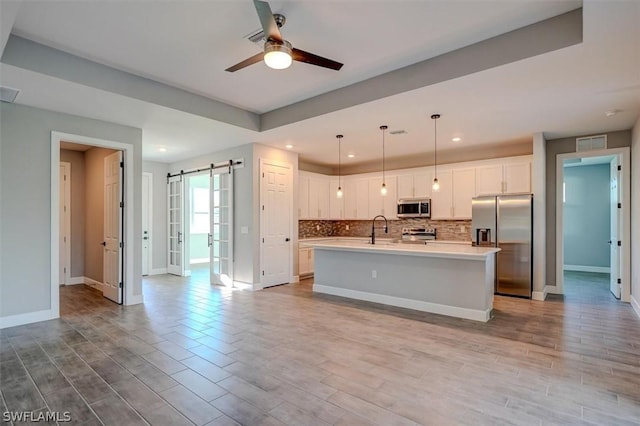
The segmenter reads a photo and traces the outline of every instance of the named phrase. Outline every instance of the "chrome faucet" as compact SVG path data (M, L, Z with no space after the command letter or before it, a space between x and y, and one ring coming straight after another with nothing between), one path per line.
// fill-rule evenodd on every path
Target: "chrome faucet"
M371 245L375 244L375 222L377 218L381 218L385 220L384 231L386 233L388 233L388 222L386 217L382 215L378 215L373 218L372 222L371 241Z

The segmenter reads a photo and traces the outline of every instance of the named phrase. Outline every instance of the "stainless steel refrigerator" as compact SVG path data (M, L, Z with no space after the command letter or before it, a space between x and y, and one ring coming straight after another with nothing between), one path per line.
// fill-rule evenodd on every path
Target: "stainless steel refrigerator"
M497 253L496 264L496 271L495 294L520 297L531 298L533 265L532 261L533 217L533 199L530 193L520 195L507 195L483 196L474 198L472 202L472 239L473 245L482 246L495 246L502 250Z

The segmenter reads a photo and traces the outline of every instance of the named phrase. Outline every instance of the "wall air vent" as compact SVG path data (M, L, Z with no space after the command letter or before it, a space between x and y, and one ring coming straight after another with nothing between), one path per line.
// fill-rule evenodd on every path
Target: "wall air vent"
M607 149L607 135L597 135L595 136L582 137L576 139L576 152L581 152L585 151Z
M263 32L262 28L251 33L244 37L253 43L260 45L262 48L262 46L266 40L265 37L264 30Z
M0 101L9 103L13 103L15 100L20 90L3 86L0 86Z
M409 133L405 130L394 130L389 132L390 135L400 135L407 134Z

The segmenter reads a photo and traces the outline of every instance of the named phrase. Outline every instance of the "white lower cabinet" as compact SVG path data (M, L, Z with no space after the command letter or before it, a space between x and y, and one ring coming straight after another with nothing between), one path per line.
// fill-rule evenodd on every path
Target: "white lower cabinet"
M314 260L313 258L314 252L313 248L299 248L299 276L301 277L306 275L313 274L314 270Z

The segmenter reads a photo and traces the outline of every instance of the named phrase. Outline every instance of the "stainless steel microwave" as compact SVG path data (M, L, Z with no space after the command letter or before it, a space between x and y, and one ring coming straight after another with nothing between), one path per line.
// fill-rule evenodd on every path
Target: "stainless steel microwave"
M398 200L397 209L397 217L402 218L410 218L414 217L431 218L431 198L404 198Z

